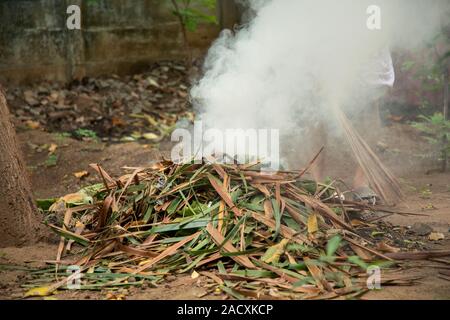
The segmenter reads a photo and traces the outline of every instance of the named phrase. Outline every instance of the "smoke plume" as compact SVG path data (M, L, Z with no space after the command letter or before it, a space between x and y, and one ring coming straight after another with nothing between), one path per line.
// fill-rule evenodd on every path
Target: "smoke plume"
M252 15L248 23L236 33L226 29L209 50L204 67L204 77L192 88L191 95L199 117L207 127L222 130L230 128L267 128L280 130L281 138L287 141L295 137L297 151L315 149L310 129L323 123L334 135L339 135L339 127L329 107L334 104L345 105L346 113L350 115L364 109L366 103L377 85L371 82L379 70L377 57L392 50L420 48L439 31L444 14L448 8L449 1L411 0L388 1L384 0L267 0L263 1L245 1ZM366 24L372 13L367 9L374 5L380 8L380 29L370 30Z

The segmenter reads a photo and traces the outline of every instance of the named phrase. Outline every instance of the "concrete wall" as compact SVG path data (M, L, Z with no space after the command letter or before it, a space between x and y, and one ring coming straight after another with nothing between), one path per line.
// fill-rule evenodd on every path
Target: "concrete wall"
M152 62L163 59L176 59L186 57L178 21L172 13L170 0L99 0L92 2L85 0L0 0L0 83L22 83L46 79L50 80L67 81L74 78L112 73L123 74L137 72ZM218 35L219 27L214 25L203 25L194 33L188 35L195 55L207 49L213 39ZM72 4L80 5L82 12L82 30L67 30L66 25L66 8Z

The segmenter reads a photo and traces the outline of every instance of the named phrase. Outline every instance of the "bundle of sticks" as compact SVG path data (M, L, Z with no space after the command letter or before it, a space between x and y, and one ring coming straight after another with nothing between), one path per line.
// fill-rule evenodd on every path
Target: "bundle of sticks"
M357 162L362 169L370 185L386 204L392 204L397 203L403 199L403 194L399 183L397 179L383 163L352 125L346 115L338 105L334 105L334 111L339 122L343 130Z

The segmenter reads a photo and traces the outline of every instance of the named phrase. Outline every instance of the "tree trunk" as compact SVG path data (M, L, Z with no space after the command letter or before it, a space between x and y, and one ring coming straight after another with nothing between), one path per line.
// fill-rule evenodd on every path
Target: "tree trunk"
M37 211L32 195L29 179L18 145L13 125L10 119L10 116L6 101L0 86L0 190L0 247L15 246L22 245L37 239L39 226Z

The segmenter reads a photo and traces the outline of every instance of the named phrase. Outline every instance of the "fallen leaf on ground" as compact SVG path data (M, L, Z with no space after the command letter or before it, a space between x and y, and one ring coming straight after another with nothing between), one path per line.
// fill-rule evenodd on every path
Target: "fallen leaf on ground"
M141 136L145 139L148 140L156 140L160 137L159 136L153 133L145 133Z
M48 149L48 150L50 153L51 154L55 153L55 152L58 147L58 145L53 143L52 143Z
M25 123L25 124L29 129L33 129L34 130L39 128L40 127L40 123L38 121L28 120Z
M74 205L78 205L89 204L93 202L92 197L91 197L84 192L82 191L81 191L77 193L68 194L61 198L65 203Z
M389 245L384 242L381 242L377 244L377 249L382 252L388 252L393 253L398 252L401 250L398 248L396 248Z
M445 237L443 233L434 232L430 234L428 238L429 238L430 241L437 241L445 239Z
M289 243L289 239L282 239L281 242L269 248L266 252L261 259L263 262L268 263L278 263L282 254L285 252L285 249L288 243Z
M316 214L311 214L310 216L309 214L307 226L308 226L308 232L310 233L314 233L318 231L318 225L317 218Z
M82 171L76 172L75 171L74 176L79 179L83 178L89 175L89 172L85 170L86 171Z
M117 294L109 292L109 293L106 294L106 299L109 300L125 300L126 296L123 294Z
M45 287L41 287L33 288L27 291L24 295L24 297L42 297L51 295L54 291L51 287L47 286L43 286Z

